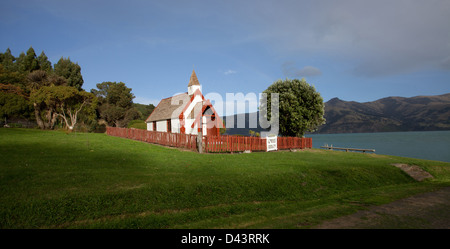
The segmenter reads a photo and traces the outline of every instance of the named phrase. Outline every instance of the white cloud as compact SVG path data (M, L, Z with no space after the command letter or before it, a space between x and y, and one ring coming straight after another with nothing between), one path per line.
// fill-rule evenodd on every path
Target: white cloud
M235 74L238 72L233 70L232 70L228 70L223 73L226 75Z

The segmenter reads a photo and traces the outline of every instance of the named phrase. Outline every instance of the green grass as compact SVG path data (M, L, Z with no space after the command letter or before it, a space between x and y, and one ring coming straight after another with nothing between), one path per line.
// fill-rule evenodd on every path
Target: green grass
M26 129L0 129L0 228L308 228L325 220L354 212L372 205L378 205L418 193L435 190L441 187L450 185L450 163L379 155L318 150L240 154L200 154L99 134L77 133L67 134L63 132ZM432 174L436 178L418 183L390 163L406 163L418 165Z
M131 128L142 129L146 130L147 129L147 125L144 120L133 120L129 122L127 128Z

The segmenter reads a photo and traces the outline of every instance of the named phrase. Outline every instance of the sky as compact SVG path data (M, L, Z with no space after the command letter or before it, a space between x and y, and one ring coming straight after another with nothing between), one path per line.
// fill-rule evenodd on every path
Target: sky
M247 104L246 108L236 107L233 111L225 107L231 101L227 94L258 95L277 80L304 78L319 91L325 102L335 97L349 101L367 102L390 96L412 97L422 95L437 95L450 93L450 0L341 0L337 1L315 0L308 1L268 0L187 1L175 0L156 1L132 0L123 1L83 0L72 1L58 0L1 0L0 5L0 53L10 48L15 57L32 46L38 56L43 50L54 65L62 56L80 64L84 81L83 88L88 91L104 81L123 82L132 89L136 103L157 105L161 99L186 91L191 73L195 70L204 95L216 98L212 100L220 115L254 111L257 104Z

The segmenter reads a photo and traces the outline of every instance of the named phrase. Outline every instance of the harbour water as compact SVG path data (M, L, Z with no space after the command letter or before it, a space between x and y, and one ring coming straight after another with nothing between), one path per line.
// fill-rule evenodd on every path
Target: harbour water
M427 131L423 132L394 132L372 133L357 133L335 134L314 134L306 135L306 137L311 137L313 142L313 148L318 148L325 145L336 147L371 149L375 149L377 154L391 155L398 156L415 158L450 162L450 131Z

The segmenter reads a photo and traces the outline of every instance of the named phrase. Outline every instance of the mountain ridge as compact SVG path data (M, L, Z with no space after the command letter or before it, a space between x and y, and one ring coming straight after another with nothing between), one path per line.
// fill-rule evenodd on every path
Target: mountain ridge
M424 95L412 97L404 97L394 96L382 98L374 101L366 102L346 101L334 98L325 103L325 112L326 124L318 128L317 133L346 133L369 132L409 131L450 130L450 93L445 94L429 96Z

